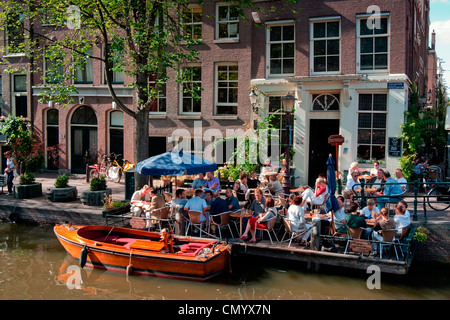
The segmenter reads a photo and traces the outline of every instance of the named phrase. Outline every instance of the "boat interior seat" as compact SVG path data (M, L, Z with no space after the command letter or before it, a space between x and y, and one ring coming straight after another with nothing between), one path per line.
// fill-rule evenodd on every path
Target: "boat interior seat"
M211 244L209 243L187 243L189 244L184 244L180 246L180 251L176 252L181 255L191 256L195 256L204 248L209 246Z

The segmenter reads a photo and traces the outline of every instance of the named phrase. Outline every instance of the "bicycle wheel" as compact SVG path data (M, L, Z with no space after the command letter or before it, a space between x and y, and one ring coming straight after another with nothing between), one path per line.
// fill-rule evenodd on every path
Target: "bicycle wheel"
M447 194L447 188L439 187L430 190L428 194L427 201L429 206L434 210L439 211L443 211L449 208L450 206L450 201L448 201L448 197L444 196Z
M94 177L98 177L98 171L95 169L91 169L89 175L90 173L90 178Z

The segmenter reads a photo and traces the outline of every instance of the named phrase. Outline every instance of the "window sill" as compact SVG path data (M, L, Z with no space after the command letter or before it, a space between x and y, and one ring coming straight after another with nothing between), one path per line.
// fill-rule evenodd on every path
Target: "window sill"
M216 120L238 120L238 116L236 115L216 115L211 117L213 118L211 119Z
M9 58L24 57L26 56L26 53L22 52L20 53L9 53L3 56L5 58Z
M167 119L167 116L165 112L160 112L162 113L149 113L149 118L150 120L155 119L155 120L157 119L161 120L162 119Z
M216 44L234 43L239 43L239 38L235 38L237 39L219 39L213 40L213 43Z
M197 115L180 114L182 115L178 115L178 119L183 120L201 120L202 118L201 114Z

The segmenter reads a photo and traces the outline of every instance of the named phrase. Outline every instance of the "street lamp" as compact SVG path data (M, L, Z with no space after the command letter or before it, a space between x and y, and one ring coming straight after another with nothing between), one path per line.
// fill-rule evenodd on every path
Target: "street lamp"
M250 95L249 94L250 101L252 108L253 112L256 113L258 112L257 102L257 98L258 96L255 91L256 90L252 89Z
M295 97L289 94L281 98L282 107L285 113L286 119L286 125L287 131L286 129L285 144L285 170L284 175L283 188L285 195L289 195L291 187L290 180L290 138L290 116L293 111L296 99Z

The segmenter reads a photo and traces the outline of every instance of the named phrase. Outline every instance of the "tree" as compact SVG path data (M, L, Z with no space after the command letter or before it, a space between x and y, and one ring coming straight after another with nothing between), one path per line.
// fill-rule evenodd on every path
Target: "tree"
M72 95L77 92L72 80L76 70L83 69L88 59L100 60L104 66L106 83L113 100L120 109L135 119L134 146L136 163L148 157L148 139L144 138L149 136L149 110L168 78L169 71L173 69L177 82L190 82L191 74L183 65L198 60L198 53L195 47L199 42L190 32L182 28L183 18L189 5L195 3L203 5L205 1L173 0L169 1L157 0L39 0L3 0L0 4L4 11L0 13L1 24L12 30L18 29L18 24L25 29L25 37L18 49L16 41L4 49L10 52L14 49L27 53L33 70L42 73L42 61L46 61L46 69L43 77L45 90L41 92L41 102L52 101L62 106L72 103ZM130 85L135 91L134 105L130 107L117 95L112 84L111 71L122 71L134 80ZM254 7L252 0L244 1L229 1L238 11L241 17L245 18L245 9ZM195 98L198 94L199 88L188 86L184 90L189 90ZM102 48L100 55L95 53L93 48L100 44ZM142 185L145 181L142 177L136 180L136 186ZM20 19L11 19L12 15L20 14ZM291 5L298 2L293 0L284 0Z

